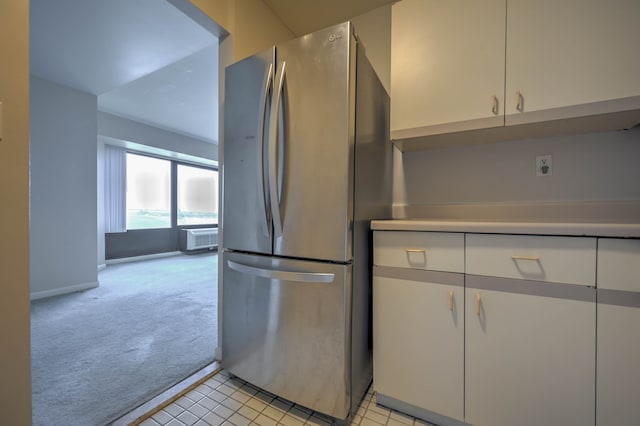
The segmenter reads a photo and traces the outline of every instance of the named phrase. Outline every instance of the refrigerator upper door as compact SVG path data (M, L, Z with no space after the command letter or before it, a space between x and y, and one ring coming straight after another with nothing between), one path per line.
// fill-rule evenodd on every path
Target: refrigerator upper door
M223 251L224 279L222 306L222 365L231 373L255 385L301 405L338 418L346 418L350 408L349 376L350 342L351 265L304 261Z
M271 213L268 190L267 149L266 150L269 128L270 102L273 91L274 61L275 48L248 58L227 67L225 74L225 94L223 182L224 206L223 211L224 247L230 249L270 254L272 250L272 238Z
M355 40L350 23L344 23L277 46L276 54L277 64L270 122L269 153L271 176L271 203L274 210L274 254L291 257L347 262L352 258L353 188L355 101ZM273 182L273 176L277 176L277 182Z

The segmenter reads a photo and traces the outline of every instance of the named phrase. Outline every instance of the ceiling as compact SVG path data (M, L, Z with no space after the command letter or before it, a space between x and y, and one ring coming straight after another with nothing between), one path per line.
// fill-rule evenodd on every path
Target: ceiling
M217 59L218 37L201 16L197 23L184 13L185 9L196 8L187 0L30 0L30 50L31 74L97 96L99 110L210 142L217 141L217 120L211 117L218 117L218 66ZM300 35L340 22L395 1L386 0L263 0L293 33Z
M284 24L295 34L299 36L309 33L322 28L342 22L354 17L388 4L394 3L400 0L283 0L263 0L281 19Z
M31 0L30 50L31 74L97 96L99 110L209 142L217 141L218 91L218 37L196 23L171 2L163 0L55 0Z
M154 0L55 0L30 0L31 23L30 56L32 74L96 95L109 91L175 62L217 42L217 38L194 22L169 2Z
M98 96L98 106L99 110L167 130L176 132L212 143L217 140L218 127L217 122L218 112L218 44L216 43L191 54L187 57Z

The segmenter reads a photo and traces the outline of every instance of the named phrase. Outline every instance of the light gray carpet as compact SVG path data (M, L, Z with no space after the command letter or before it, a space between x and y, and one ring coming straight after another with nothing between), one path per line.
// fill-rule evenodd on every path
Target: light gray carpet
M35 301L31 303L33 426L95 426L107 424L213 361L217 338L217 253L204 253L122 264L111 265L99 273L100 287L82 292Z

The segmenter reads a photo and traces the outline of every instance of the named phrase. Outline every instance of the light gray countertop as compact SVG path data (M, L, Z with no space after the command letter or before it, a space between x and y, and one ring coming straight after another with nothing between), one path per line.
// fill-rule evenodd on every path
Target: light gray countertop
M608 237L627 237L640 238L640 223L584 223L562 222L512 222L432 219L395 219L393 220L375 220L371 222L371 230L419 231L457 232L521 234L544 235L583 236Z

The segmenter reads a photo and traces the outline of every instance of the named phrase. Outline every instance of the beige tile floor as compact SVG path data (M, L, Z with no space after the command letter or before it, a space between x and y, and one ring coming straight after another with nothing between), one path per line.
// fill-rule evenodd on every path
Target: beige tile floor
M333 423L333 419L275 396L236 378L230 378L224 371L219 373L139 424L143 426L265 426L328 426ZM351 421L351 425L368 426L429 426L430 424L398 412L377 405L372 391L370 389L365 395Z

